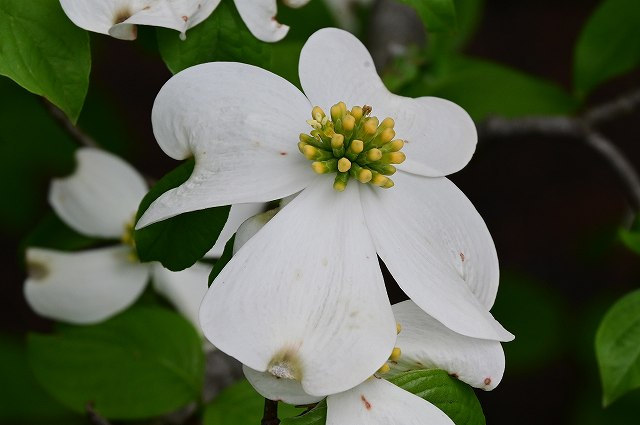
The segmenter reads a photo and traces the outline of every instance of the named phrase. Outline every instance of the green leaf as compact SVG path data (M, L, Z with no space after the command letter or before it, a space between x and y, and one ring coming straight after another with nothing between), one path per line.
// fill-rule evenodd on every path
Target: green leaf
M75 123L80 113L88 89L91 60L88 34L73 24L64 13L58 1L48 0L25 1L21 0L3 0L0 5L0 75L8 76L29 91L45 97L65 112L71 120Z
M281 425L322 425L326 424L327 408L326 398L316 405L313 409L306 413L300 416L285 418L281 420Z
M389 381L410 392L428 401L436 406L450 417L456 425L485 425L485 418L481 406L472 388L458 379L452 377L444 370L433 369L412 371L401 374L389 379Z
M270 45L255 38L249 31L235 8L227 1L223 1L208 19L188 31L186 40L180 40L176 32L172 30L161 28L157 29L158 46L162 57L170 71L174 74L188 67L202 63L216 61L234 61L247 63L266 68L270 61Z
M418 13L426 28L431 32L449 31L455 29L456 25L456 8L453 0L399 0L402 2L414 8Z
M64 223L54 212L50 211L29 234L22 242L23 248L32 247L48 248L63 251L76 251L89 248L105 242L108 240L89 237L76 232Z
M437 407L449 416L456 425L485 425L485 418L481 406L472 388L458 379L452 377L444 370L431 369L433 370L421 370L406 372L389 379L391 383L424 399ZM325 400L310 411L302 416L292 418L282 421L282 425L320 425L325 424L327 406Z
M630 71L640 64L640 3L636 0L605 0L596 10L590 18L582 31L575 49L574 62L574 86L580 96L584 96L599 84L611 78Z
M620 299L606 314L600 325L596 334L595 345L603 388L603 404L607 406L623 395L632 390L640 388L640 290L636 290Z
M230 425L259 424L263 414L264 405L265 399L257 393L246 379L244 379L222 391L205 409L204 420L204 425ZM300 414L303 410L284 403L279 403L278 408L278 417L285 418Z
M475 120L480 121L491 115L498 115L506 117L514 117L528 115L554 115L570 113L576 109L577 101L559 87L550 82L530 76L522 72L491 62L466 57L452 56L440 63L435 73L419 83L403 90L402 94L414 97L428 95L446 98L462 106Z
M199 398L204 376L204 358L202 350L202 341L191 324L178 314L161 308L135 307L98 325L84 326L61 325L54 335L30 334L28 340L28 354L31 367L37 379L44 388L60 402L77 412L84 412L87 402L93 402L97 412L108 419L135 419L151 417L169 413Z
M71 425L86 423L83 418L54 400L36 381L28 365L26 353L26 345L21 341L0 333L0 374L3 383L0 388L0 423L5 424L58 425Z
M484 0L454 0L457 20L457 25L454 31L429 34L429 40L428 47L430 55L440 55L449 52L462 49L467 42L475 32L481 20L484 4Z
M0 157L5 159L0 168L0 181L12 182L3 186L3 195L7 201L7 207L0 209L0 227L4 235L11 235L18 239L24 236L35 225L42 215L42 211L47 209L46 200L46 190L53 175L61 176L71 173L74 167L73 153L75 149L75 143L49 116L40 102L41 98L26 91L9 79L0 77Z
M147 226L134 232L136 247L139 259L143 262L158 261L165 267L173 271L183 270L191 266L205 255L215 243L228 218L230 206L223 206L184 213L179 215ZM195 163L192 158L182 164L158 181L141 202L136 218L136 222L155 199L168 190L176 187L185 182L192 173Z
M213 281L219 274L226 265L231 259L233 255L233 248L235 240L235 233L225 244L223 252L219 259L215 263L208 277L208 281L209 287Z

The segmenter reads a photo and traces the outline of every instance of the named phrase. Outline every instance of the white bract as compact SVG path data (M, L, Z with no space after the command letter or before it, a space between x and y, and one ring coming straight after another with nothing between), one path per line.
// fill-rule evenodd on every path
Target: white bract
M109 239L120 239L125 241L118 245L76 252L64 252L41 248L29 248L26 253L29 275L24 286L25 296L30 306L40 315L53 319L78 324L90 324L105 320L130 306L143 291L150 276L157 291L167 297L184 316L191 320L198 330L198 309L206 289L210 267L199 263L182 272L173 272L164 268L158 263L141 264L135 256L131 242L132 223L140 201L147 192L147 186L141 175L127 163L112 154L95 149L84 148L77 151L77 169L71 176L53 181L50 188L49 201L57 215L70 227L79 233L88 236ZM241 217L233 217L235 228L225 230L227 234L235 231L240 221L251 213L246 211Z
M200 23L210 16L219 4L221 0L60 0L61 6L69 18L78 26L89 31L110 35L118 39L133 40L137 38L137 25L148 25L169 28L179 31L183 40L188 29ZM275 18L277 7L276 0L234 0L237 9L251 33L257 38L263 41L272 42L280 40L287 34L289 27L281 24ZM284 3L292 7L298 7L306 4L309 0L289 0Z
M373 425L448 424L453 423L444 413L428 402L382 379L402 371L425 369L441 369L474 387L490 391L498 385L504 373L505 359L500 342L466 337L451 331L426 314L410 300L393 305L393 311L400 328L395 350L389 360L393 373L379 373L347 391L328 395L327 400L327 425L352 424ZM321 398L306 394L299 383L291 380L276 379L273 375L255 371L245 366L244 371L247 378L260 394L269 399L283 401L290 404L308 404L318 402Z
M489 313L498 287L498 264L494 244L483 220L463 193L443 176L459 170L470 160L476 145L476 127L464 110L447 100L429 97L414 99L393 95L384 86L365 47L351 34L338 29L323 29L312 35L301 52L299 71L304 94L286 80L256 67L235 63L210 63L189 68L170 79L157 95L152 114L155 137L164 152L176 159L195 157L196 165L190 178L182 185L163 194L148 209L136 226L141 227L182 213L217 206L250 202L266 202L301 192L240 249L212 284L201 306L200 320L206 337L220 349L255 370L300 381L306 393L319 396L348 390L368 377L388 358L396 340L396 328L378 262L380 256L402 289L427 313L459 334L491 340L509 340L513 338ZM329 132L331 124L314 104L346 120L347 108L338 100L355 107L351 112L367 122L379 122L365 115L363 105L371 105L376 116L394 118L382 120L379 127L357 124L352 133L375 131L375 138L360 147L386 139L392 126L406 141L387 145L404 145L406 160L400 166L392 182L368 162L371 151L384 161L383 147L361 151L366 158L349 161L349 171L343 158L310 163L304 155L332 155L331 148L322 152L307 145L321 142L310 140L308 118L313 108L312 131ZM336 150L349 156L346 136ZM329 170L338 174L316 174Z

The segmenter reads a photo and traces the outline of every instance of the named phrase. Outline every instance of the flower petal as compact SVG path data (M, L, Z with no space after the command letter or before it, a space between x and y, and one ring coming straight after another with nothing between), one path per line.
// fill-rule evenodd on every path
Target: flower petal
M270 221L277 213L282 208L278 207L256 215L248 219L239 227L234 241L233 252L234 256L238 252L241 247Z
M181 314L191 321L199 333L202 333L199 323L198 316L198 312L203 298L208 288L208 277L211 270L210 266L203 263L197 263L187 269L177 272L173 272L163 267L158 263L154 263L152 267L153 284L156 291L166 297L175 307Z
M226 243L245 221L251 217L264 211L267 205L266 203L249 203L245 204L235 204L231 206L228 218L216 242L209 252L206 255L206 257L219 258L222 254Z
M146 25L169 28L179 31L183 40L187 30L205 20L214 10L219 4L221 0L158 0L154 1L130 1L129 4L137 4L129 9L130 16L119 23L115 23L109 30L109 34L117 38L123 38L122 34L129 32L132 25Z
M115 24L124 20L144 7L141 3L137 8L133 8L133 1L111 0L60 0L60 3L65 13L74 24L86 30L104 34L109 34L109 29ZM133 26L126 31L122 31L119 38L130 40L135 39L137 34Z
M157 96L152 113L154 132L160 147L170 156L176 159L184 159L193 155L196 159L196 166L189 180L179 187L165 193L152 204L138 223L140 227L186 212L217 206L251 202L266 202L289 195L307 186L315 177L308 162L297 150L297 136L307 130L311 107L304 95L287 81L267 71L246 64L218 62L194 66L177 74L166 83Z
M396 338L395 324L372 242L365 224L356 184L351 184L344 193L334 192L331 178L322 175L315 183L296 197L239 250L213 283L204 299L200 312L200 319L205 335L216 347L257 371L268 371L281 377L300 380L305 393L318 396L337 392L353 387L376 371L388 358Z
M300 382L292 379L280 379L267 372L257 372L243 364L243 371L247 379L258 393L264 397L271 400L282 401L289 404L296 405L305 405L315 403L321 401L324 396L312 396L305 393Z
M133 218L140 202L147 191L146 183L140 174L131 166L116 156L101 150L90 148L81 148L76 151L77 168L73 174L65 178L52 180L49 193L49 202L59 217L69 226L78 232L90 236L108 238L120 238Z
M254 36L262 41L269 42L275 42L280 40L285 37L289 30L289 27L278 22L276 18L277 10L276 0L234 0L237 9L242 19L250 31Z
M363 188L362 197L366 219L378 253L399 285L414 302L430 315L454 331L471 337L500 340L510 340L514 337L496 321L488 311L494 301L498 285L498 262L493 242L484 222L473 206L460 190L446 178L430 178L399 172L394 175L395 186L387 190L367 186Z
M302 49L299 66L300 80L305 93L312 104L327 108L341 100L349 107L357 105L370 105L373 109L372 114L379 118L392 117L395 121L395 129L397 137L407 141L404 148L407 159L399 168L417 174L434 177L443 176L458 171L467 164L475 150L477 136L474 123L464 110L450 101L432 97L414 99L395 95L389 92L377 74L371 56L362 43L348 32L332 28L325 28L313 34ZM317 66L320 60L325 66Z
M392 306L396 321L402 326L396 344L401 350L401 356L396 365L392 365L392 370L401 372L415 369L436 368L445 370L459 379L474 387L490 390L496 387L501 380L504 372L505 362L504 352L500 343L496 341L472 338L455 333L427 314L413 302L409 300Z
M371 378L352 389L339 394L327 396L327 418L326 425L429 425L454 425L453 421L443 412L435 406L423 399L383 379Z
M316 32L307 40L301 52L299 64L299 76L303 90L313 105L317 105L328 111L331 106L340 101L344 101L349 108L358 105L371 105L375 116L382 104L386 104L391 95L386 88L377 73L371 56L367 50L357 38L348 32L334 28L325 28Z
M36 248L31 248L26 251L27 263L30 273L25 283L24 292L27 302L40 315L53 319L78 324L88 324L100 322L116 314L131 305L143 291L148 279L149 266L130 260L131 248L124 246L117 246L74 253L68 253Z

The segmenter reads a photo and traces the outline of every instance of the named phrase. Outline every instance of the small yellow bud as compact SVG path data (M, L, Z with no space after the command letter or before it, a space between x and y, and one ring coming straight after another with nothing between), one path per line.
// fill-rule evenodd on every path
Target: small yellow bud
M392 152L396 152L401 150L404 146L404 141L399 139L397 139L390 142L389 150Z
M367 169L361 169L357 175L357 179L362 183L367 183L371 180L373 175L371 171Z
M317 121L313 119L311 119L306 121L311 127L315 129L319 129L322 127L320 122Z
M393 128L395 124L395 122L392 118L388 117L381 122L380 126L386 128Z
M315 160L318 154L318 149L312 146L308 145L306 145L305 147L304 145L302 152L305 157L310 160Z
M375 148L368 150L366 154L366 159L371 162L379 161L382 157L382 153L379 149Z
M399 164L403 163L406 159L406 155L402 152L392 152L384 155L383 156L383 160L391 164Z
M389 181L389 179L383 175L379 173L373 173L371 183L377 186L382 187Z
M306 142L302 141L301 141L299 142L298 143L298 148L301 153L304 154L304 147L308 145Z
M377 372L377 373L381 374L385 374L389 372L390 370L390 366L386 363L380 367Z
M390 360L396 362L400 359L401 355L401 349L398 347L394 347L391 354L389 358Z
M343 173L349 171L349 170L351 167L351 161L349 161L349 159L343 157L339 160L338 161L338 170Z
M342 120L342 126L343 130L349 132L353 130L354 129L356 120L353 115L349 114L346 114Z
M394 186L394 182L391 179L387 178L385 183L381 186L382 188L386 189L390 188Z
M353 116L356 121L358 121L362 118L363 114L363 108L362 108L358 106L354 106L351 111L351 115Z
M396 134L394 130L391 128L385 128L380 134L378 137L380 145L383 145L392 141Z
M335 191L341 192L345 190L346 188L346 184L345 182L340 180L335 180L334 183L333 187Z
M367 136L371 136L375 134L377 130L378 125L378 121L377 118L373 117L367 120L364 125L363 128L364 131Z
M355 154L359 154L363 151L364 147L364 145L363 141L357 139L352 141L349 147L349 150Z
M332 120L335 122L339 119L341 119L346 113L346 106L343 101L338 103L332 106L330 112Z
M322 123L323 120L326 116L323 110L318 106L314 106L312 110L312 119Z
M398 321L396 324L396 331L398 335L401 332L402 328L401 324Z
M332 149L339 149L343 147L344 145L344 137L342 134L334 133L331 139L331 145Z

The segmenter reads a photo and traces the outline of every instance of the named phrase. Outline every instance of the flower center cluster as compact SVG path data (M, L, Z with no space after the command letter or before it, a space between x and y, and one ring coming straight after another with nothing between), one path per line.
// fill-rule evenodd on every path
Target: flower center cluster
M124 227L124 231L121 237L121 242L125 245L130 246L131 250L128 255L128 259L133 262L138 262L139 260L137 254L136 246L134 237L135 223L135 215L131 221L127 222Z
M369 183L382 188L389 188L394 185L393 181L388 177L396 172L395 164L400 164L406 159L405 154L399 151L405 146L403 140L395 139L394 120L387 117L381 123L376 117L370 116L372 110L370 106L355 106L349 111L343 101L331 106L330 117L318 106L313 108L311 120L307 121L313 129L309 134L301 134L298 148L305 157L313 162L312 169L319 174L336 173L333 188L338 191L344 191L351 177L362 183Z

